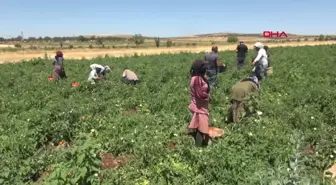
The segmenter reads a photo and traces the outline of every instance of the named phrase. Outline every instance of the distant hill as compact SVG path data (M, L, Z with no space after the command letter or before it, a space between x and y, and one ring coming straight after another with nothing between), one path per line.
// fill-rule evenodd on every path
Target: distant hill
M166 39L173 39L188 38L207 37L226 37L230 35L232 35L242 37L263 37L262 33L243 33L225 32L217 32L219 33L214 33L200 34L187 36L169 37L161 37L159 38ZM91 36L100 37L110 37L127 38L127 39L132 37L134 35L126 34L113 35L105 34L101 34L97 35L83 35L86 37L93 37ZM289 36L294 37L316 37L320 35L302 35L289 33L285 33ZM142 35L146 38L152 38L155 36L148 36Z
M219 33L215 33L203 34L199 34L194 36L197 37L223 37L231 35L237 36L254 37L261 37L263 36L262 33L258 34L259 33L238 33L224 32L220 32ZM285 33L289 36L299 36L299 35L287 33Z

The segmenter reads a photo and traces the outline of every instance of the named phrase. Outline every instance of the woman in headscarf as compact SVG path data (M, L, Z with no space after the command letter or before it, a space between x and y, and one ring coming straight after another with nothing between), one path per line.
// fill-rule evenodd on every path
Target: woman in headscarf
M209 138L209 112L208 108L210 99L210 88L208 80L208 76L206 74L207 66L207 62L204 60L196 60L192 65L190 72L191 78L190 85L190 89L191 101L189 105L189 109L192 114L192 119L189 125L189 129L193 131L194 138L197 146L203 146L208 144Z
M247 78L240 81L234 85L231 89L230 93L230 97L231 107L229 113L229 121L238 122L239 120L240 115L244 113L245 105L246 101L249 99L252 94L259 91L260 87L258 79L256 76L251 76Z
M64 68L64 65L63 60L64 62L63 53L61 51L57 51L56 54L55 58L53 62L54 67L53 71L53 75L52 76L53 80L57 80L61 78L61 79L66 78L67 78L66 75Z
M110 71L110 67L108 66L103 66L99 64L91 64L90 67L90 71L88 81L92 83L93 84L94 84L96 80L102 79L105 78L106 74L106 73Z
M135 85L140 82L139 81L139 80L136 74L132 71L126 68L123 73L122 76L121 80L123 83Z

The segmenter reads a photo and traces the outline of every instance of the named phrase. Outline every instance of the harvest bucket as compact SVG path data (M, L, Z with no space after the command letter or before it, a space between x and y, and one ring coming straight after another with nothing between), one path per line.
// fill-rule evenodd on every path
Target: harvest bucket
M224 134L224 130L223 130L219 128L213 127L209 127L209 136L213 138L222 136Z
M52 76L49 76L48 79L48 81L52 81L53 80Z
M78 87L79 85L79 83L77 82L72 82L72 87Z

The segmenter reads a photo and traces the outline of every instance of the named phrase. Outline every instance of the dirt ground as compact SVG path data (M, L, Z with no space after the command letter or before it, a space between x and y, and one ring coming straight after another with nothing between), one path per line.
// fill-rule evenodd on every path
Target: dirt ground
M168 48L163 48L129 49L86 49L66 50L62 50L64 54L66 59L80 59L84 58L89 59L94 58L100 56L104 56L106 55L119 57L118 56L132 55L136 53L140 55L141 54L147 55L165 53L193 52L210 51L211 47L209 46L206 47L202 46L190 46L192 47ZM27 60L40 57L44 58L46 53L50 59L54 56L55 51L34 50L36 51L28 51L8 52L4 52L0 53L0 64L6 63L19 62L23 60ZM311 41L307 42L301 41L303 42L278 43L267 43L267 45L271 47L282 46L291 46L293 47L298 46L311 45L311 46L315 45L336 44L336 41L332 41L314 42ZM230 45L218 45L220 51L229 50L235 50L236 44ZM246 44L250 49L254 46L251 44Z

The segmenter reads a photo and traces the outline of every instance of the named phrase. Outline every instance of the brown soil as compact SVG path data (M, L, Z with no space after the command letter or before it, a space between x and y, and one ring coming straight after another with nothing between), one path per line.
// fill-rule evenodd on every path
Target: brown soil
M139 112L139 108L137 107L133 109L129 109L123 110L122 115L125 116L129 116L137 114Z
M111 154L102 154L101 156L103 164L103 169L113 169L124 166L130 159L130 157L128 156L121 156L115 157Z
M100 49L64 50L65 58L72 59L80 59L84 58L89 59L101 56L109 55L110 56L117 56L134 55L135 53L139 54L148 55L164 53L194 52L210 51L210 46L194 46L192 47L163 48L129 49L105 49L107 50ZM0 64L4 63L13 62L19 62L23 60L29 60L33 58L44 58L46 54L50 59L54 55L54 51L36 50L38 51L28 51L8 52L4 52L0 53ZM314 42L311 41L307 42L301 41L303 42L279 43L267 43L267 45L271 47L280 46L294 46L315 45L336 44L336 41L332 41ZM220 51L229 50L235 50L236 44L230 45L218 45ZM252 48L252 44L247 44L249 48Z
M45 184L45 180L46 181L48 177L53 171L52 169L47 169L47 170L39 174L39 176L38 180L32 183L32 184L39 185Z
M311 144L307 146L304 152L306 154L314 154L316 149L315 150L315 145Z
M172 151L175 149L175 143L171 142L169 142L168 145L169 150Z

